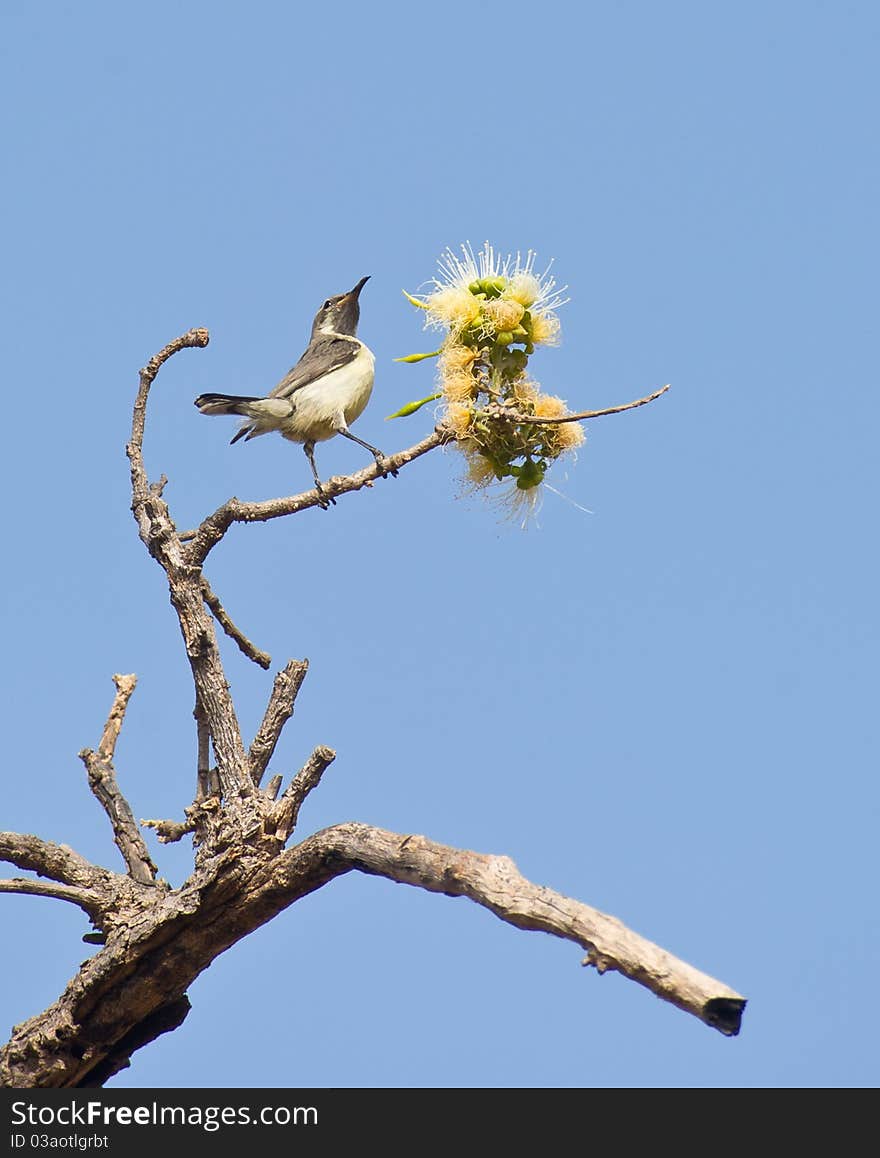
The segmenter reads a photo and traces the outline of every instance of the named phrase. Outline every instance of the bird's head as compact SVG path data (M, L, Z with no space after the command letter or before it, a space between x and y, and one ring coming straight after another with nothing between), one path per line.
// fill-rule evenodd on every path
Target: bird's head
M357 283L354 288L346 293L328 298L322 305L315 316L312 329L312 337L322 334L340 334L355 336L359 319L359 295L370 276L366 276Z

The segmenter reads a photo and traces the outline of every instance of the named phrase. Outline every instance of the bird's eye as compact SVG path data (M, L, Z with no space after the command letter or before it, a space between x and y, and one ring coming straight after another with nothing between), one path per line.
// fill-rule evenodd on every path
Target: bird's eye
M331 300L327 299L324 304L323 309L326 310L330 308L332 304Z

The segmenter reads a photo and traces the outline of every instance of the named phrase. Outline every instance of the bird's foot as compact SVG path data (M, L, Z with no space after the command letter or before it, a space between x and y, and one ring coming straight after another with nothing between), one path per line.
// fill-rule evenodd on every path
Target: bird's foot
M331 505L336 505L336 500L332 496L328 496L321 486L319 484L316 488L318 497L318 502L322 509L328 510Z
M382 479L387 478L389 474L393 477L398 477L398 470L390 466L388 459L380 452L375 455L375 459L378 467L380 469Z

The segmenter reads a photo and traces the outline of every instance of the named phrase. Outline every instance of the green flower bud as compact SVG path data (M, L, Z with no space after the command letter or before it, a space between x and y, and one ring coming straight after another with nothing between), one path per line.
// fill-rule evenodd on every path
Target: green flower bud
M517 479L516 484L517 488L521 490L528 490L541 484L543 481L545 471L540 464L535 462L528 457L523 464L518 470L516 475Z

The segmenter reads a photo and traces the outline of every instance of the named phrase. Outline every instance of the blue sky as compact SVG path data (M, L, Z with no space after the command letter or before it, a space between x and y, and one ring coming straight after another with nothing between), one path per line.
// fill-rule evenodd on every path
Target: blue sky
M119 859L75 753L98 742L118 670L140 677L117 753L118 774L137 816L179 816L195 789L191 685L162 575L136 538L124 451L139 366L193 324L211 329L209 349L183 352L162 372L153 394L145 457L183 527L234 495L259 500L308 488L309 468L300 450L274 437L230 448L231 421L201 418L191 402L203 390L262 393L300 356L317 305L367 273L360 334L377 354L377 388L355 432L390 452L430 430L429 412L392 424L383 416L432 389L432 364L396 365L393 357L429 346L401 292L429 280L444 247L490 240L503 252L534 248L569 288L561 346L535 355L534 375L579 409L617 404L673 383L651 407L590 423L577 463L555 472L537 526L521 532L483 502L461 498L455 452L436 453L331 510L230 532L207 571L234 618L275 662L308 655L313 667L272 768L289 775L320 742L339 758L301 812L302 834L349 818L513 858L526 876L602 909L750 998L739 1039L726 1039L620 977L581 970L576 946L510 928L475 906L352 874L302 902L219 959L190 989L193 1010L182 1028L139 1054L115 1087L876 1086L877 864L877 212L876 85L880 14L871 3L451 3L444 5L173 4L7 6L0 20L4 230L0 309L8 426L2 463L6 546L3 689L6 747L2 828L41 833L114 868ZM0 1018L5 1030L53 1002L86 954L80 910L50 900L5 896ZM257 727L272 679L226 647L228 673L247 736ZM362 450L340 438L318 450L327 475L365 466ZM152 846L167 879L185 879L190 850Z

